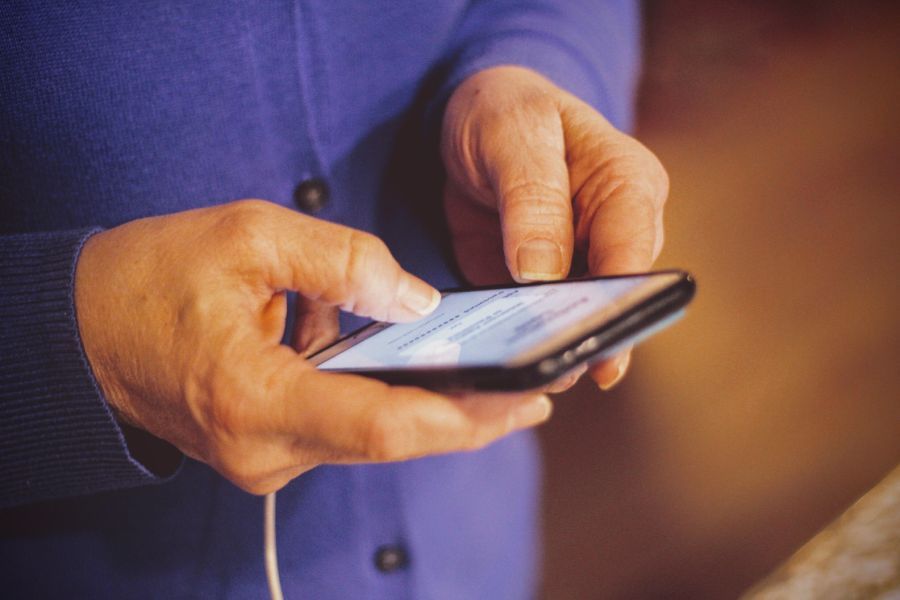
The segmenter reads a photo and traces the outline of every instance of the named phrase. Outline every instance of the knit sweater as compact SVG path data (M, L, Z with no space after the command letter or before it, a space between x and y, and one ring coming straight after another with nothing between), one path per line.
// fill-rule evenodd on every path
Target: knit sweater
M253 196L307 211L296 189L312 177L327 182L330 199L314 216L374 232L386 241L402 265L438 287L456 284L441 220L437 134L443 104L457 84L474 72L504 63L528 66L595 106L619 127L628 126L638 58L637 11L629 1L571 0L399 2L302 1L174 3L128 0L54 3L7 2L0 5L0 507L0 588L30 597L261 597L266 594L262 558L261 499L243 493L203 464L181 458L160 440L145 440L151 451L138 453L142 433L125 434L103 398L81 345L73 299L74 273L81 247L93 232L132 220ZM539 460L530 434L518 434L478 452L383 465L321 467L293 481L279 495L279 550L285 595L300 598L514 598L531 596L536 579ZM407 557L401 568L386 572L378 559L388 547Z

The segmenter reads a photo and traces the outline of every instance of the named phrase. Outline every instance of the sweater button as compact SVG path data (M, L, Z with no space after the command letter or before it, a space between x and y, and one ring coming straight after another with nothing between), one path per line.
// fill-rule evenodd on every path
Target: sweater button
M330 198L330 194L328 186L324 180L317 178L311 178L300 182L293 191L293 198L295 203L299 209L308 214L314 214L319 212L326 206Z
M404 568L408 563L408 557L406 552L402 546L396 545L386 545L378 548L375 553L374 560L376 568L383 573L388 574Z

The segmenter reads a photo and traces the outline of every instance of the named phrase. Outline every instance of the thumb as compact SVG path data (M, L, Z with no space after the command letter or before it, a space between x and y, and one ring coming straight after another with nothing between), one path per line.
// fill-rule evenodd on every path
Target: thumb
M527 105L508 118L498 120L499 126L484 133L489 137L483 140L482 159L485 173L497 199L506 263L513 278L520 282L562 279L568 274L572 258L574 237L573 226L573 213L565 154L565 143L558 110L548 102L546 106Z
M272 258L266 265L267 282L272 290L293 289L308 299L381 321L411 321L431 313L440 301L440 293L425 282L404 270L393 257L383 241L371 234L306 216L278 207L271 207L265 225L268 234L265 246Z

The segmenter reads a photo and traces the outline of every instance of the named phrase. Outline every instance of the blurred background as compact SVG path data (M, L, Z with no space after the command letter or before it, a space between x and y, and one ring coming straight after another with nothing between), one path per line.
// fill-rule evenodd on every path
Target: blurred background
M667 213L667 244L658 266L686 267L697 275L699 290L686 319L637 349L629 377L613 392L602 394L586 381L557 399L554 419L541 429L546 459L544 596L553 599L660 597L735 598L769 573L900 463L900 42L900 3L658 1L646 3L645 70L637 135L667 165L672 183Z

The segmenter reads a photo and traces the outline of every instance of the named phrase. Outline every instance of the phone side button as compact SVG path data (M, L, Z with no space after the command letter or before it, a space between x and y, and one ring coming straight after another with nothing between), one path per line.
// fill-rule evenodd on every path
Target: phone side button
M581 357L592 353L596 351L599 347L599 341L596 336L592 336L584 341L575 348L575 352L577 356Z
M538 366L538 370L543 374L553 374L558 371L559 363L558 361L552 358L548 358L541 361Z

